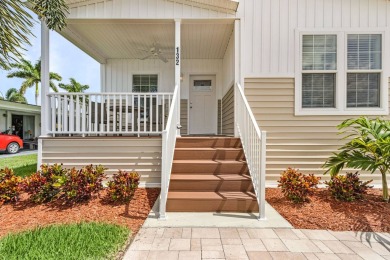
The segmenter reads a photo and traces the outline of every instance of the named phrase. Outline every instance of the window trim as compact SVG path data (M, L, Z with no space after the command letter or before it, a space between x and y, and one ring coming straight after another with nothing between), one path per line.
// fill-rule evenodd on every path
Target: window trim
M387 38L389 34L386 28L364 29L354 29L350 28L344 29L341 28L337 29L332 28L331 30L323 28L321 29L297 29L295 43L297 47L295 51L295 64L296 68L295 73L295 100L294 108L296 116L326 115L389 115L388 95L389 91L388 58L388 52L385 46L389 42ZM348 70L347 63L347 36L350 34L382 34L382 70L369 70L368 73L381 72L380 83L380 107L376 108L347 108L347 74L352 72L363 73L368 70ZM324 35L322 34L337 35L337 70L302 70L303 58L303 35ZM335 108L302 108L302 73L336 73Z

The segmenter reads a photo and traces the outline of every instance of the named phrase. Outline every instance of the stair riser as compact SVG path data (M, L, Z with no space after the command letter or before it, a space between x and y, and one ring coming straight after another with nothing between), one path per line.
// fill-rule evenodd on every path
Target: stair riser
M167 204L167 208L166 208L168 212L258 212L259 209L256 200L219 200L215 199L211 200L201 200L191 199L187 200L179 199L168 199Z
M182 138L178 138L176 144L176 148L242 148L241 144L240 139L236 138L215 138L217 139L210 138L202 139Z
M208 164L185 163L174 163L172 167L172 174L178 173L182 173L184 174L188 173L195 174L203 173L212 174L248 174L248 169L246 165L241 163L234 164L228 163L230 164L214 164L216 163Z
M207 181L185 180L172 180L170 183L170 191L241 191L245 192L249 191L253 191L253 187L250 180L244 181Z
M215 160L244 160L245 158L244 154L242 150L234 151L214 150L216 151L186 151L176 150L175 152L174 159L177 160L208 160L206 159Z

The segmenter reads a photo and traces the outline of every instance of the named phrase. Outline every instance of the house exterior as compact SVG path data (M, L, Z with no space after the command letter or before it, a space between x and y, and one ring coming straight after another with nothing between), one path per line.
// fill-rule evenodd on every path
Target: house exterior
M40 125L41 121L41 107L34 105L17 103L4 100L0 100L0 131L3 132L10 129L12 130L12 132L18 135L24 140L33 139L41 135L41 129Z
M40 162L47 163L61 162L70 166L79 166L89 163L103 163L113 173L119 168L136 170L142 173L142 185L147 187L162 186L162 195L168 187L177 136L196 135L232 135L241 139L259 204L264 198L264 181L275 183L281 171L289 167L299 168L302 172L322 174L321 164L341 145L336 126L345 119L360 115L385 116L389 115L388 84L388 69L389 53L386 47L389 42L390 2L386 0L244 0L237 1L223 0L206 1L198 0L67 0L70 10L67 28L59 33L101 63L101 93L71 95L48 93L48 81L43 81L42 109L43 113ZM45 67L42 78L47 78L48 64L49 33L43 23L42 30L42 61ZM363 179L372 178L380 182L380 174L363 174Z

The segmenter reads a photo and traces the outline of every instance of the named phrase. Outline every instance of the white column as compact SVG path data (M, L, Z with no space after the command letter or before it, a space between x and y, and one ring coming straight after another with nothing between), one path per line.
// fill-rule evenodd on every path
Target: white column
M50 104L49 99L47 95L49 92L49 49L50 41L49 30L43 18L41 21L41 136L48 136L49 127L49 108Z
M174 58L175 66L175 86L178 86L178 116L177 114L179 124L180 126L180 114L181 110L180 106L181 100L181 90L180 92L181 84L180 76L181 74L181 19L175 19L175 60ZM180 136L180 131L181 125L177 130L177 136Z

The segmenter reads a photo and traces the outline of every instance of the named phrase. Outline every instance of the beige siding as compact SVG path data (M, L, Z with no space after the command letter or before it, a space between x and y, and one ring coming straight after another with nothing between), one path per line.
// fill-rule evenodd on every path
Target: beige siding
M181 112L180 121L181 119L180 123L182 127L181 130L181 134L185 134L184 135L188 134L188 100L186 99L181 99L181 104L180 108Z
M232 86L227 92L223 98L222 101L222 134L229 135L233 135L234 133L234 87Z
M267 181L275 181L279 176L280 172L288 167L292 167L297 168L306 173L315 173L322 176L324 170L320 167L332 153L336 151L345 142L340 140L341 136L337 135L338 131L336 127L339 123L352 116L294 116L294 78L247 78L245 81L245 92L250 105L260 127L268 132L267 147ZM377 184L380 180L380 174L364 174L363 179L374 179Z
M217 126L217 134L222 134L222 100L220 99L218 99L218 117L217 121L218 119Z
M96 137L78 138L74 137L62 138L58 137L56 138L46 138L42 139L42 162L48 164L63 163L65 167L75 167L79 168L85 165L92 164L96 165L100 164L109 169L105 172L109 175L116 173L119 169L129 171L137 171L141 176L140 186L156 187L160 186L161 170L161 138L156 137L150 138L118 137Z

